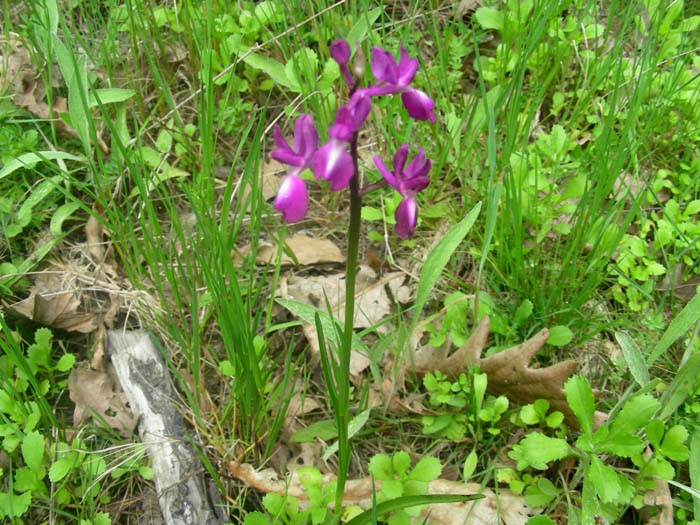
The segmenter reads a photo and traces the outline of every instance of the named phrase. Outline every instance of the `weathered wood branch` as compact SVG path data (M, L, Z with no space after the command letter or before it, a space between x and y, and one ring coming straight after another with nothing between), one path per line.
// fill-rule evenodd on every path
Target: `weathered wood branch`
M175 392L165 363L145 331L108 331L107 349L132 410L139 419L138 431L152 461L155 485L164 519L167 525L222 525L224 521L218 492L210 489L203 468L190 442L189 431L175 402Z

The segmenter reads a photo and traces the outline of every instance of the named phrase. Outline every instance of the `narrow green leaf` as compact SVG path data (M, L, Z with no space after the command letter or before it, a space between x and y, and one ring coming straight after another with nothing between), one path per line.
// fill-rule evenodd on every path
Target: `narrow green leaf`
M278 61L268 57L255 53L250 53L243 58L243 60L248 65L265 73L278 85L286 88L294 92L299 92L299 86L293 84L287 76L284 65Z
M50 231L53 236L58 236L62 234L62 223L80 208L80 204L76 202L67 202L60 206L54 213L51 218L50 225Z
M334 421L328 420L321 421L318 421L296 432L294 432L290 438L290 442L295 443L311 442L318 438L326 441L337 437L337 429Z
M355 23L346 36L347 41L352 48L355 48L357 43L361 43L365 38L372 26L383 12L383 7L378 7L361 16L359 20Z
M55 189L60 179L59 175L43 180L43 181L36 186L32 188L31 193L24 202L17 213L17 220L20 225L24 227L28 225L31 219L32 212L33 208L50 195Z
M371 509L363 512L346 523L346 525L364 525L372 522L372 517L375 512L377 516L382 516L388 513L420 505L429 505L441 503L455 503L478 500L483 498L484 496L480 494L468 495L448 495L433 494L429 495L405 496L380 503Z
M351 438L365 425L371 412L371 408L368 408L352 418L348 425L348 437ZM323 453L323 460L327 461L331 456L337 452L338 448L338 442L336 441Z
M644 387L650 380L648 371L648 367L644 359L641 351L635 340L626 332L615 332L615 338L621 348L627 365L633 377L640 386Z
M478 459L476 452L477 451L473 449L468 455L464 462L463 467L462 475L465 482L469 480L473 474L476 468Z
M700 293L698 293L683 309L673 320L656 345L647 359L647 363L650 367L658 358L665 351L677 340L691 328L700 318Z
M287 299L277 299L276 301L282 306L286 308L295 315L311 325L315 324L315 316L317 312L325 334L335 334L338 321L333 319L327 312L324 312L310 305L296 301ZM352 348L366 355L369 355L369 350L367 347L356 334L353 334Z
M689 358L681 367L668 387L660 399L661 407L659 418L665 420L673 415L680 405L685 401L694 385L697 385L697 379L700 374L700 354L696 353Z
M415 303L412 328L408 333L413 334L421 313L442 272L450 258L472 227L481 209L481 203L477 203L463 219L449 230L430 253L426 259L421 270L419 280Z
M7 162L0 171L0 180L10 175L19 169L24 168L33 168L37 163L52 160L64 160L83 161L85 158L59 151L41 151L35 152L25 153Z
M102 105L124 102L135 95L136 91L132 89L114 88L101 88L91 91L89 99L89 106L90 108L98 106L98 102Z
M694 516L700 516L700 428L695 428L690 439L688 468L689 472L689 478L691 481L691 488L695 491L696 495L693 499Z
M72 78L67 79L68 91L68 112L71 124L77 133L85 149L88 150L91 144L90 127L90 116L85 105L89 100L87 70L87 57L83 55L76 57L75 68Z
M591 388L587 381L581 376L574 375L566 382L564 386L567 402L579 422L582 431L588 435L592 435L592 427L595 405L593 393Z

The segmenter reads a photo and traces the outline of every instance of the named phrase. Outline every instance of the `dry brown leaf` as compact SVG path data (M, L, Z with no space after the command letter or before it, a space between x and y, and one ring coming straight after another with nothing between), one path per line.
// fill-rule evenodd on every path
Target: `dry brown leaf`
M86 242L88 250L94 261L98 265L103 262L106 252L105 245L103 237L104 229L102 225L92 213L88 219L85 226Z
M100 371L83 368L75 368L70 372L68 383L70 398L75 404L74 417L74 426L81 427L92 414L97 415L124 437L128 437L132 435L138 421L128 407L126 396L119 386L119 382L114 380L114 375L104 371Z
M53 119L57 127L75 138L79 138L77 132L63 120L59 118L60 114L67 112L67 100L63 97L57 96L51 101L54 106L50 107L46 99L46 94L42 84L38 80L40 76L25 44L16 33L9 33L9 39L0 36L0 94L10 93L14 104L25 109L40 119L48 120ZM56 66L53 77L53 87L60 87L59 80L61 76L59 70ZM109 153L109 148L99 135L97 139L100 147L105 154Z
M577 427L578 423L566 402L563 386L566 381L574 372L578 364L571 359L543 368L530 368L530 363L535 355L545 343L550 333L545 328L523 343L485 358L480 357L486 346L489 333L489 319L486 315L479 323L470 338L459 350L448 356L449 341L440 348L424 347L416 350L414 357L415 368L418 373L426 373L438 370L451 378L457 378L470 365L478 365L481 372L487 374L488 382L488 391L495 394L502 394L513 400L525 404L531 403L538 399L547 399L552 409L561 411L570 425ZM598 426L608 418L604 413L596 412L593 423Z
M527 506L521 496L514 495L506 489L500 489L497 496L492 490L482 488L478 483L464 483L440 479L428 483L428 494L460 494L465 495L480 494L484 496L481 500L456 503L428 505L421 513L420 518L424 519L429 516L429 522L433 525L447 525L468 523L472 525L523 525L533 512ZM273 469L257 471L250 465L231 461L228 466L230 474L242 481L248 486L265 493L288 494L298 499L302 509L310 505L296 472L293 472L288 480L281 480ZM370 508L372 504L372 478L367 478L347 480L343 499L344 505L356 505L364 509ZM335 483L335 476L328 474L323 476L323 484ZM381 490L381 481L374 480L375 491Z
M391 273L378 280L377 275L369 266L361 265L357 273L356 284L354 329L362 329L377 325L393 312L391 296L395 297L401 294L405 275L399 272ZM336 318L343 319L345 310L345 273L326 276L310 276L304 277L294 276L283 279L280 286L280 296L311 305L326 311L326 297ZM356 380L359 376L370 364L370 358L354 350L351 354L350 371L352 378ZM320 358L317 333L313 325L305 323L302 328L310 346L312 357L317 362ZM384 324L377 328L378 333L386 333L388 329Z
M79 311L81 306L80 291L75 289L65 289L67 283L60 278L60 272L51 271L38 274L34 284L31 288L29 297L19 302L8 306L10 310L41 325L56 329L86 333L94 331L100 322L95 314Z
M287 251L291 254L283 253L281 259L281 266L299 265L306 266L317 264L344 263L345 259L341 251L336 244L329 240L310 237L302 234L298 234L286 238L285 243ZM268 244L260 246L255 260L259 264L273 264L277 256L277 247Z

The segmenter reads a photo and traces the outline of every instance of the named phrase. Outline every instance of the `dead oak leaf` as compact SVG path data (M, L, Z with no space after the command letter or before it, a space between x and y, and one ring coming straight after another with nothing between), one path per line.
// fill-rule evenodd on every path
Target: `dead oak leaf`
M9 306L10 310L43 326L62 330L89 333L95 330L99 324L98 317L94 314L79 311L81 307L80 291L73 288L67 289L70 283L64 282L59 276L57 271L39 273L30 291L30 295L25 299Z
M296 265L307 266L318 264L344 263L345 259L340 249L336 244L329 240L310 237L302 234L296 234L285 239L285 249L281 259L281 266L287 266ZM261 264L274 264L277 256L277 247L270 245L263 245L258 248L258 252L256 258L256 263Z
M548 330L543 329L525 342L485 358L481 357L486 345L489 333L489 319L486 315L479 323L468 341L459 350L448 356L449 342L440 348L424 347L416 350L414 357L415 371L423 374L438 370L450 378L456 378L471 365L478 365L481 372L487 375L489 392L498 395L506 395L508 398L523 404L533 403L536 399L546 399L553 410L558 410L563 413L568 424L578 428L578 422L567 404L563 387L565 382L574 372L578 366L575 360L566 360L544 368L531 368L530 364L534 356L544 345L549 335ZM594 425L598 426L606 420L606 414L597 411L594 418Z
M71 400L75 403L74 418L74 426L81 427L89 417L96 415L125 437L132 435L138 421L129 408L126 396L115 380L114 375L104 371L93 370L85 368L74 368L70 373L68 380L69 395Z

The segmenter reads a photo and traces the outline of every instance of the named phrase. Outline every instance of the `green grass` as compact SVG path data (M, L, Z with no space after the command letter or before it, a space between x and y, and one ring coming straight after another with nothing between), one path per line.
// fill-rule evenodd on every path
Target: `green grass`
M412 274L416 299L387 318L388 336L369 328L361 334L374 362L350 398L350 417L364 411L383 379L401 386L401 366L410 358L410 332L426 317L435 335L466 336L486 310L492 318L494 347L515 345L544 327L568 326L574 338L537 356L542 367L570 357L592 365L579 371L593 387L605 389L597 406L604 410L642 390L675 407L663 416L667 430L679 424L688 430L689 457L672 460L675 521L682 524L700 519L694 474L699 471L697 352L698 319L685 312L669 329L671 343L662 351L654 346L687 301L674 296L674 282L694 282L700 267L700 186L698 182L700 102L698 8L690 2L494 1L464 14L435 2L374 2L242 3L241 11L220 0L170 3L139 0L54 3L40 0L17 7L4 0L1 39L15 33L28 51L40 98L51 108L66 100L72 135L57 121L12 101L12 87L0 96L0 297L6 305L28 296L34 273L57 261L70 261L71 247L82 245L88 215L101 224L110 251L84 271L96 276L106 262L118 271L108 276L134 303L123 305L118 323L144 327L157 336L210 476L228 500L226 511L233 518L262 509L259 496L229 479L225 466L232 459L260 466L283 464L293 428L333 418L321 372L307 357L307 343L294 315L280 310L274 295L290 272L279 265L284 237L301 229L344 242L348 205L345 193L332 194L311 183L311 213L301 224L284 226L263 196L262 173L272 147L271 126L277 122L288 137L297 114L313 114L322 140L346 92L326 66L329 42L352 31L359 39L368 66L363 82L371 83L370 48L378 44L397 56L401 43L421 64L414 84L436 101L437 125L410 121L397 100L377 100L361 138L361 167L368 182L380 179L370 157L380 154L387 163L400 143L424 148L433 163L430 186L419 195L421 218L413 240L401 241L393 235L393 214L399 200L385 190L366 196L365 248ZM48 471L61 455L50 447L50 428L70 448L72 432L65 370L50 369L65 351L89 363L94 338L54 330L50 366L38 370L27 356L38 326L7 311L2 321L0 365L5 372L0 395L22 399L16 414L0 402L2 445L11 462L0 477L0 493L29 499L41 509L14 516L0 497L0 509L15 523L39 523L50 514L102 524L110 503L142 487L137 461L118 478L100 478L105 468L74 470L60 484L62 501L54 498ZM467 454L475 449L479 461L472 480L494 489L504 477L495 466L511 447L518 406L513 403L498 425L502 433L476 440L469 434L458 442L421 433L421 417L395 412L384 399L354 438L350 478L366 476L371 455L405 450L439 457L447 472L460 472ZM547 476L560 492L542 511L580 524L596 504L581 493L589 469L582 455L568 478L553 463ZM480 202L482 207L474 225L443 262L434 247L449 228L461 221ZM81 430L82 445L101 457L113 446L130 447L112 432L91 426ZM293 392L324 407L291 423L284 417ZM544 474L531 469L516 473L499 486L532 491ZM40 469L19 444L36 440L35 431L47 441ZM37 485L33 490L16 491L16 471L33 464ZM263 241L276 245L276 263L261 266L254 260ZM637 342L611 355L601 350L621 332ZM632 477L642 468L633 457L609 464ZM408 377L405 393L427 403L422 382ZM31 165L10 170L13 160L35 153ZM59 379L55 389L41 387L42 374ZM432 276L422 264L428 259L445 269ZM450 306L447 296L468 300L469 308ZM82 494L96 478L103 482L96 491ZM577 433L571 428L560 436L574 443ZM295 269L302 276L327 269ZM441 318L455 324L441 332Z

